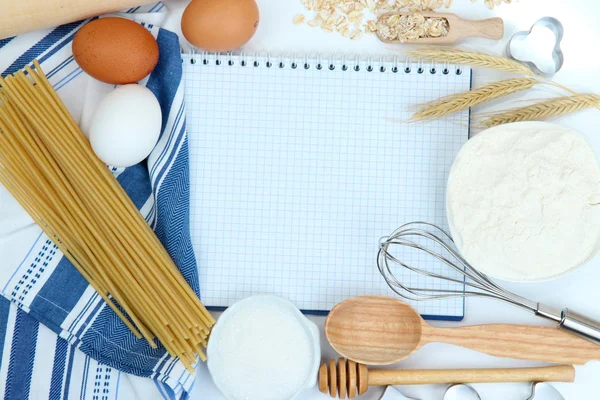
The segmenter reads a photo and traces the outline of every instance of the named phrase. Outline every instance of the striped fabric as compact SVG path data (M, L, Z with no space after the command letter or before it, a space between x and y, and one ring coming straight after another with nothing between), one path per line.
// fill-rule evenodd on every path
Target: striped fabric
M153 350L145 341L136 339L43 232L0 186L0 255L3 265L0 271L0 365L0 397L8 399L76 398L106 400L120 398L185 398L195 380L177 359L170 357L163 348ZM155 231L188 282L199 293L197 270L189 233L189 188L188 149L183 98L182 69L177 35L154 26L142 24L157 38L160 54L158 67L143 82L159 99L163 115L162 133L158 144L147 161L126 169L111 168L114 174ZM86 21L82 21L47 30L0 41L0 69L2 76L15 71L37 58L57 91L73 115L78 118L85 114L87 103L99 96L94 89L97 84L78 67L72 56L71 43L76 32ZM162 3L133 9L127 12L150 12L162 10Z

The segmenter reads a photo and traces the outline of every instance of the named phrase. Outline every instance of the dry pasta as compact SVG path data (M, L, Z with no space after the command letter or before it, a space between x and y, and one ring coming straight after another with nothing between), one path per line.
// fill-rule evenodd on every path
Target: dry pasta
M90 145L43 73L38 62L34 60L34 68L26 67L27 76L22 70L0 80L0 181L12 194L112 309L138 338L145 338L152 347L157 348L155 338L159 340L170 354L180 358L188 369L192 371L197 355L205 361L204 351L209 333L215 322L178 270L157 237L108 169L95 155ZM116 307L113 299L125 312Z

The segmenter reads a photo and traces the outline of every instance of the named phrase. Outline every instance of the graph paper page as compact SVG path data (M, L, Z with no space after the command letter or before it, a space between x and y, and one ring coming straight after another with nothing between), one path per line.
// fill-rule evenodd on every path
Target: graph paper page
M418 65L361 62L348 63L347 71L342 69L343 60L327 60L317 69L318 60L296 60L297 68L292 68L290 60L268 60L263 57L247 59L244 67L239 56L203 56L192 62L189 55L183 57L187 124L190 148L191 197L191 230L199 269L202 301L209 307L226 307L245 297L256 294L275 294L289 299L306 312L326 312L342 300L359 295L393 295L375 265L381 237L389 234L408 221L427 221L446 227L445 202L445 184L453 158L468 138L468 113L429 123L400 123L410 117L409 106L470 89L471 72L424 65L420 74ZM454 319L463 317L464 304L462 299L414 303L420 313L432 318ZM452 287L441 281L430 282L399 268L395 270L397 278L413 285L432 284L437 288ZM424 256L412 253L405 255L406 261L439 272L442 266Z

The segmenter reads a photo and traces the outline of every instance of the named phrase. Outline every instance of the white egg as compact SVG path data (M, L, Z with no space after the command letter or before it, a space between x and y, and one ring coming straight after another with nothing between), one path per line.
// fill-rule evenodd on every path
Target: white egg
M89 132L89 138L93 149L96 154L104 163L117 167L128 167L136 164L146 159L156 145L160 134L162 122L161 108L154 94L146 87L136 84L132 84L119 87L106 95L99 104L92 119Z

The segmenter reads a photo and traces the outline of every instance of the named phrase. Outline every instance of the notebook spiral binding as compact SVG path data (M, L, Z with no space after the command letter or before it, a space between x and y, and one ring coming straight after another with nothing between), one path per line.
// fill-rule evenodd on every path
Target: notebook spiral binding
M412 60L408 59L402 60L400 56L388 55L331 54L287 53L254 52L250 53L245 52L235 55L231 52L226 53L198 52L193 50L188 53L190 64L201 63L205 65L212 63L216 65L234 66L237 61L243 67L259 67L263 65L268 68L275 68L308 69L315 68L319 70L325 69L334 70L338 68L344 71L360 71L364 68L367 72L377 72L384 73L389 71L393 73L401 72L408 74L415 72L419 74L425 73L434 74L440 72L444 75L454 74L461 75L463 71L460 66L447 63L426 62L422 60Z

